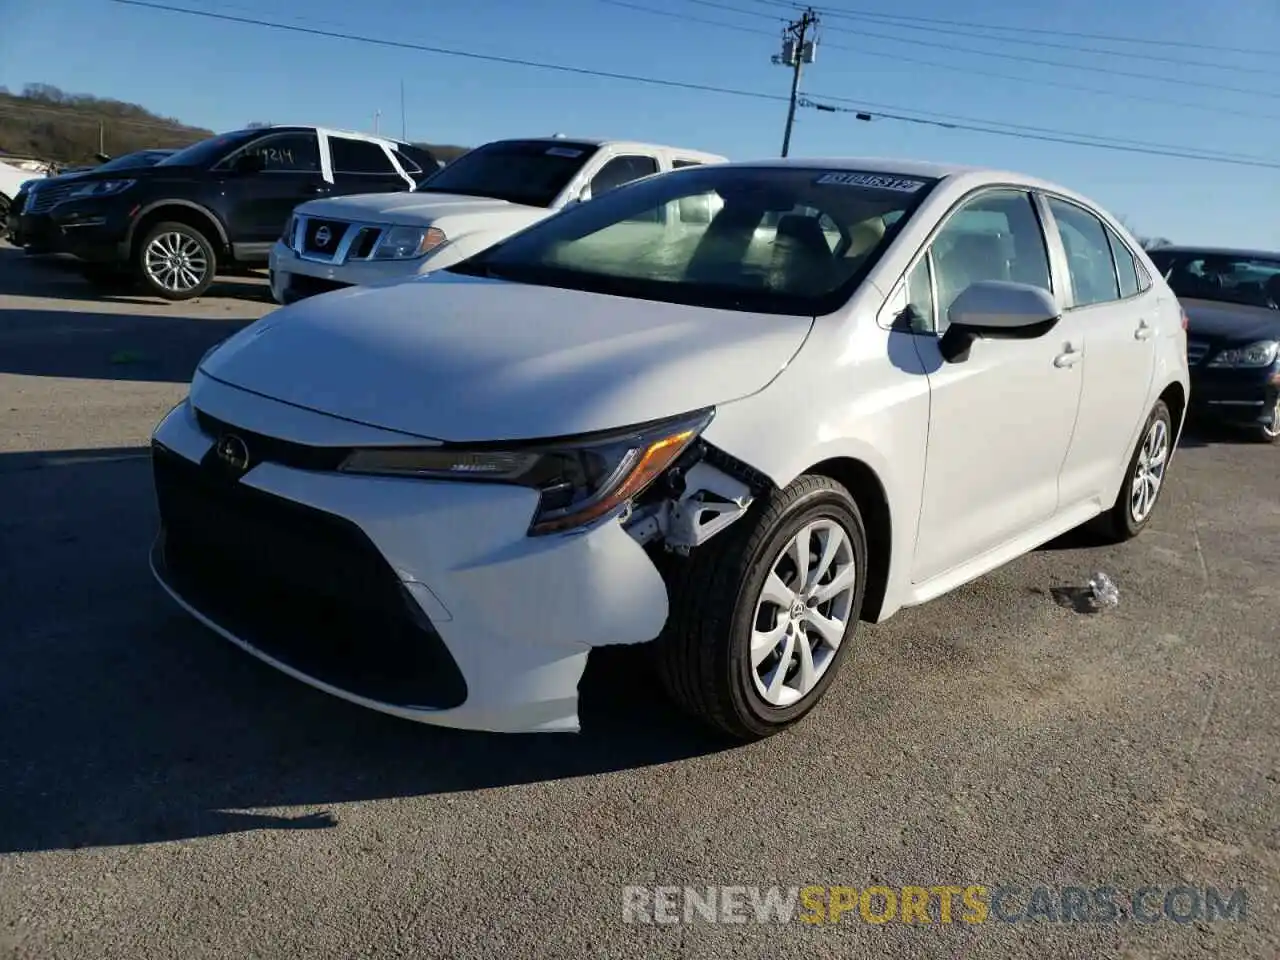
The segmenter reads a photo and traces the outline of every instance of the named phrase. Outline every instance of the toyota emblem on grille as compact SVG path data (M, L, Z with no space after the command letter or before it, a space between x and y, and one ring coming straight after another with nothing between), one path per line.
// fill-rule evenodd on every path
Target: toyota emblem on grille
M233 434L226 434L219 440L216 452L219 459L229 467L239 472L245 471L249 465L249 452L246 444L241 438Z
M332 237L330 229L326 226L321 226L317 231L314 238L316 245L322 248L328 245Z

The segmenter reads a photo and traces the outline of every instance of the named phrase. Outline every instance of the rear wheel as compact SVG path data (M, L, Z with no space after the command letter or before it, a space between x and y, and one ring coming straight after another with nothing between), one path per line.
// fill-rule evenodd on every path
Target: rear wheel
M205 293L214 280L217 267L214 247L201 231L187 224L175 222L161 222L151 229L139 245L136 256L136 267L144 285L150 292L170 301L188 300Z
M669 695L689 713L739 740L765 738L799 722L822 698L853 642L864 596L867 547L865 529L857 504L844 487L825 476L805 475L754 508L751 515L696 552L672 574L672 613L658 645L660 672Z

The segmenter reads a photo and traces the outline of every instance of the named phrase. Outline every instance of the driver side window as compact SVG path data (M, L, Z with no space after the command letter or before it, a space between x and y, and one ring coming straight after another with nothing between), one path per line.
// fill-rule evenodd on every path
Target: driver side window
M256 154L262 157L265 172L320 172L319 142L314 134L292 132L265 137L250 144L226 159L220 166L229 168L241 154Z
M1043 232L1029 194L1021 191L1001 190L982 193L956 211L933 240L930 248L937 294L937 334L946 332L951 304L969 285L980 281L1010 281L1038 286L1052 293L1048 254Z

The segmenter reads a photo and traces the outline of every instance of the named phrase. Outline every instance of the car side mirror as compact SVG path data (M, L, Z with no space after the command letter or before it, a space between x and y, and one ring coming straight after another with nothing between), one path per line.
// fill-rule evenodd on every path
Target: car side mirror
M578 192L576 198L576 202L581 203L588 202L591 198L591 187L589 183L583 186Z
M1061 315L1057 305L1049 291L1034 285L1002 281L979 281L967 287L953 302L948 312L948 327L938 345L945 361L952 363L965 361L973 342L978 339L1033 339L1045 335L1055 326Z
M245 153L236 158L232 165L232 172L240 176L256 174L265 170L265 161L260 153Z

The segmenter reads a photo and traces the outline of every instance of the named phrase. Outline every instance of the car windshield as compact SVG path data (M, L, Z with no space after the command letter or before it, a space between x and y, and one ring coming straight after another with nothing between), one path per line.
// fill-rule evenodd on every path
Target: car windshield
M452 268L456 272L635 298L737 310L808 316L824 315L842 306L937 180L912 176L799 167L740 167L717 165L680 170L629 184L554 216Z
M1280 256L1274 258L1201 252L1153 253L1152 259L1164 273L1169 286L1177 297L1247 305L1280 310Z
M97 171L107 171L151 166L158 163L166 157L171 155L171 151L158 151L146 150L120 156L107 161L94 168Z
M240 131L208 138L183 149L159 161L155 166L186 166L205 167L210 166L248 138L263 131Z
M534 140L530 141L498 141L469 151L426 180L417 188L418 192L457 194L498 199L529 206L549 207L599 148L592 144L563 141Z

